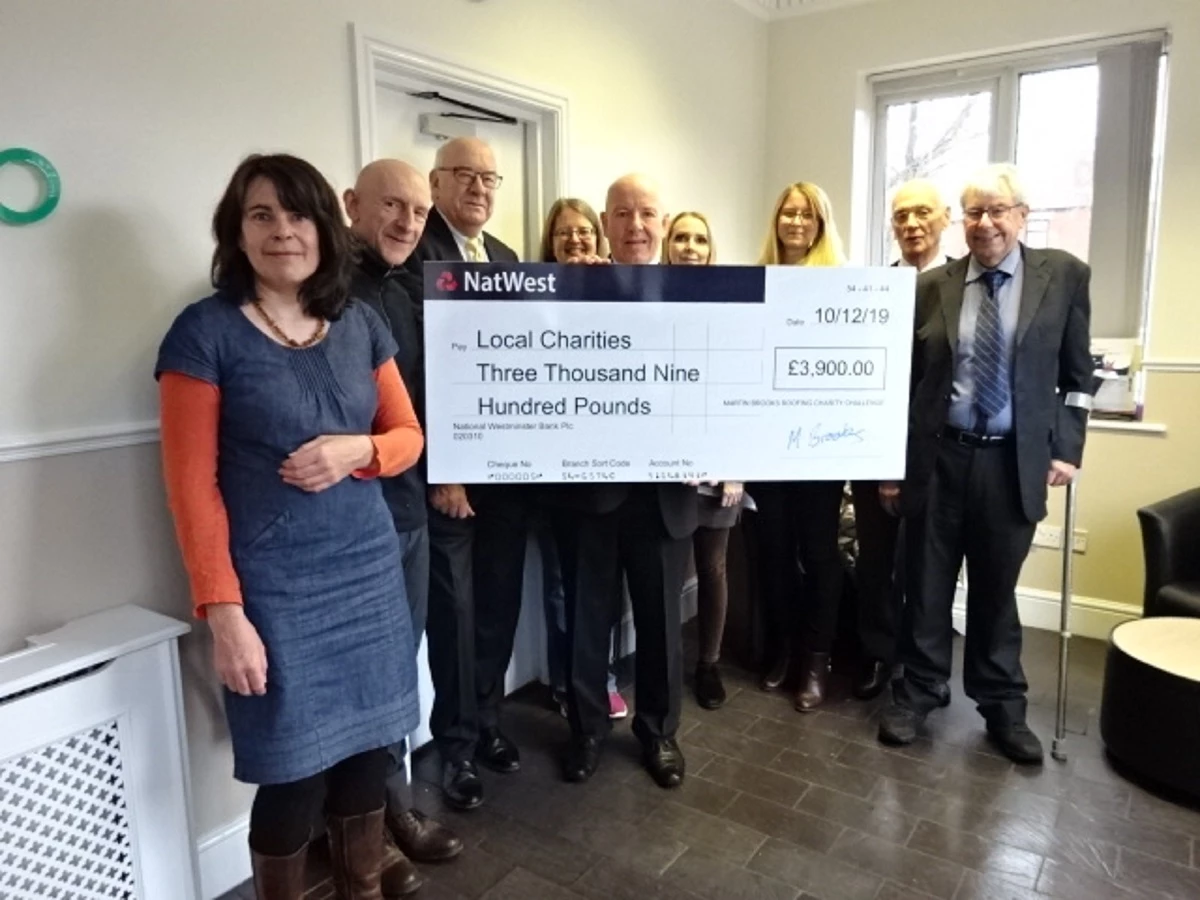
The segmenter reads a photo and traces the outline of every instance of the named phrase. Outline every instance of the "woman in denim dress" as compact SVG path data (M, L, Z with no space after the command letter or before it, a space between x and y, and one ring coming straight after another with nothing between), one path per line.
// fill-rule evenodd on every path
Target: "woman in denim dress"
M360 900L379 899L386 749L417 726L417 675L397 537L376 476L395 474L416 462L422 446L421 432L392 358L396 345L373 311L347 299L353 257L335 193L313 166L292 156L250 156L237 170L214 214L213 294L182 311L161 345L156 370L160 385L164 476L198 616L209 620L214 640L214 665L222 682L238 780L260 785L252 807L249 837L259 898L291 900L302 897L308 828L325 805L338 896Z

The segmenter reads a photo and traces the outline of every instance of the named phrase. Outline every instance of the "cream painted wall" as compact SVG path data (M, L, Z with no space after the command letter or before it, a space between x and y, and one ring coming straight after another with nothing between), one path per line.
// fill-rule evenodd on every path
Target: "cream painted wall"
M170 320L185 303L202 295L211 248L208 225L213 205L239 158L254 150L288 150L310 159L341 189L355 176L355 134L349 22L398 46L565 95L570 99L568 191L600 204L609 181L632 168L659 176L666 204L710 213L729 262L752 257L765 149L766 24L725 0L503 0L482 4L458 0L127 0L91 4L68 0L0 0L0 146L31 146L54 160L64 180L64 200L53 217L35 227L0 229L0 360L0 437L133 422L154 417L153 353ZM130 601L184 617L189 603L163 499L155 444L0 465L0 652L78 615ZM200 630L183 647L197 832L215 830L246 813L250 792L232 782L228 741ZM719 55L700 57L698 47L720 47Z
M916 66L945 59L1162 27L1170 28L1173 38L1157 281L1152 301L1148 358L1200 362L1200 305L1195 298L1196 209L1200 208L1200 98L1193 86L1200 83L1200 4L1194 0L1011 0L984 13L981 5L953 0L882 1L776 23L770 30L766 197L801 177L825 186L841 219L849 218L851 234L863 234L867 185L863 127L873 116L864 78L872 71ZM1077 527L1089 530L1089 552L1076 558L1076 592L1079 596L1140 605L1143 570L1135 508L1200 483L1200 428L1196 411L1200 393L1200 375L1156 373L1148 378L1146 420L1167 424L1165 437L1091 431L1080 489ZM1034 550L1022 576L1023 587L1057 591L1061 558L1057 551ZM1062 491L1055 492L1049 522L1062 523ZM865 245L858 240L852 250L859 259L865 255Z
M38 226L6 229L0 244L0 296L32 299L6 307L0 345L8 376L0 382L0 442L17 435L150 420L156 415L150 371L156 342L179 307L202 291L211 248L207 220L237 160L252 150L289 150L310 159L340 189L350 185L357 169L350 22L397 46L567 96L570 102L568 191L602 204L606 184L630 169L645 169L661 179L666 204L708 211L731 261L752 256L751 223L757 223L765 133L766 25L726 0L604 0L495 0L483 4L461 0L211 0L80 2L73 0L0 0L0 138L6 146L31 146L54 161L64 181L64 201L53 217ZM721 47L719 57L701 62L701 47Z

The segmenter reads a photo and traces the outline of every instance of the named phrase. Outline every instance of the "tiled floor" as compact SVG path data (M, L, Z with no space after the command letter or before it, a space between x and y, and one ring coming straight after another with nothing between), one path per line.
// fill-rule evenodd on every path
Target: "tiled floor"
M1067 762L1032 770L1014 767L988 747L973 706L957 692L952 706L929 717L928 736L907 749L884 749L875 739L879 702L863 704L848 698L841 679L834 700L816 715L797 715L783 696L759 692L750 673L726 667L729 703L718 712L701 711L688 696L681 739L689 773L682 790L662 792L643 774L628 723L619 724L593 781L581 786L562 783L556 756L567 735L566 723L544 707L541 689L530 689L510 700L504 727L523 749L523 769L510 777L484 772L488 798L482 810L464 814L445 810L435 786L439 762L432 753L417 754L419 805L457 829L469 845L458 862L421 868L428 881L417 896L426 900L625 900L703 898L710 900L1017 900L1052 897L1062 900L1200 899L1200 813L1169 802L1121 778L1106 760L1096 732L1104 647L1096 641L1074 640ZM1031 688L1030 721L1049 749L1053 731L1057 635L1028 630L1024 657ZM333 896L316 872L310 900ZM253 897L245 885L229 898Z

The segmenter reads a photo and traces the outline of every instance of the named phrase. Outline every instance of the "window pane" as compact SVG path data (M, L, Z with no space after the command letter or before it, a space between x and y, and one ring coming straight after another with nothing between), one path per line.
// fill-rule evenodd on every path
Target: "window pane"
M1026 241L1029 246L1059 248L1087 261L1091 229L1095 147L1099 93L1099 67L1092 65L1023 74L1019 83L1016 163L1021 172L1030 205Z
M888 211L894 191L907 180L926 177L938 186L953 212L953 222L943 235L942 250L953 257L966 254L961 225L961 213L958 195L962 185L974 172L988 163L991 134L992 93L987 91L889 105L886 110L886 199ZM889 261L900 256L887 216L881 224L889 251Z

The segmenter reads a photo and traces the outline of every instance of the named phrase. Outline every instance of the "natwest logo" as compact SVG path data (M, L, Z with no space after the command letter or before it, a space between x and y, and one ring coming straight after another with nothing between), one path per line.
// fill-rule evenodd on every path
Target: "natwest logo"
M436 286L438 290L448 292L457 290L459 285L452 272L444 271L437 277Z
M519 271L505 271L489 273L481 273L467 270L464 274L464 287L468 292L486 293L523 294L552 293L556 292L556 274L539 276L530 275Z

